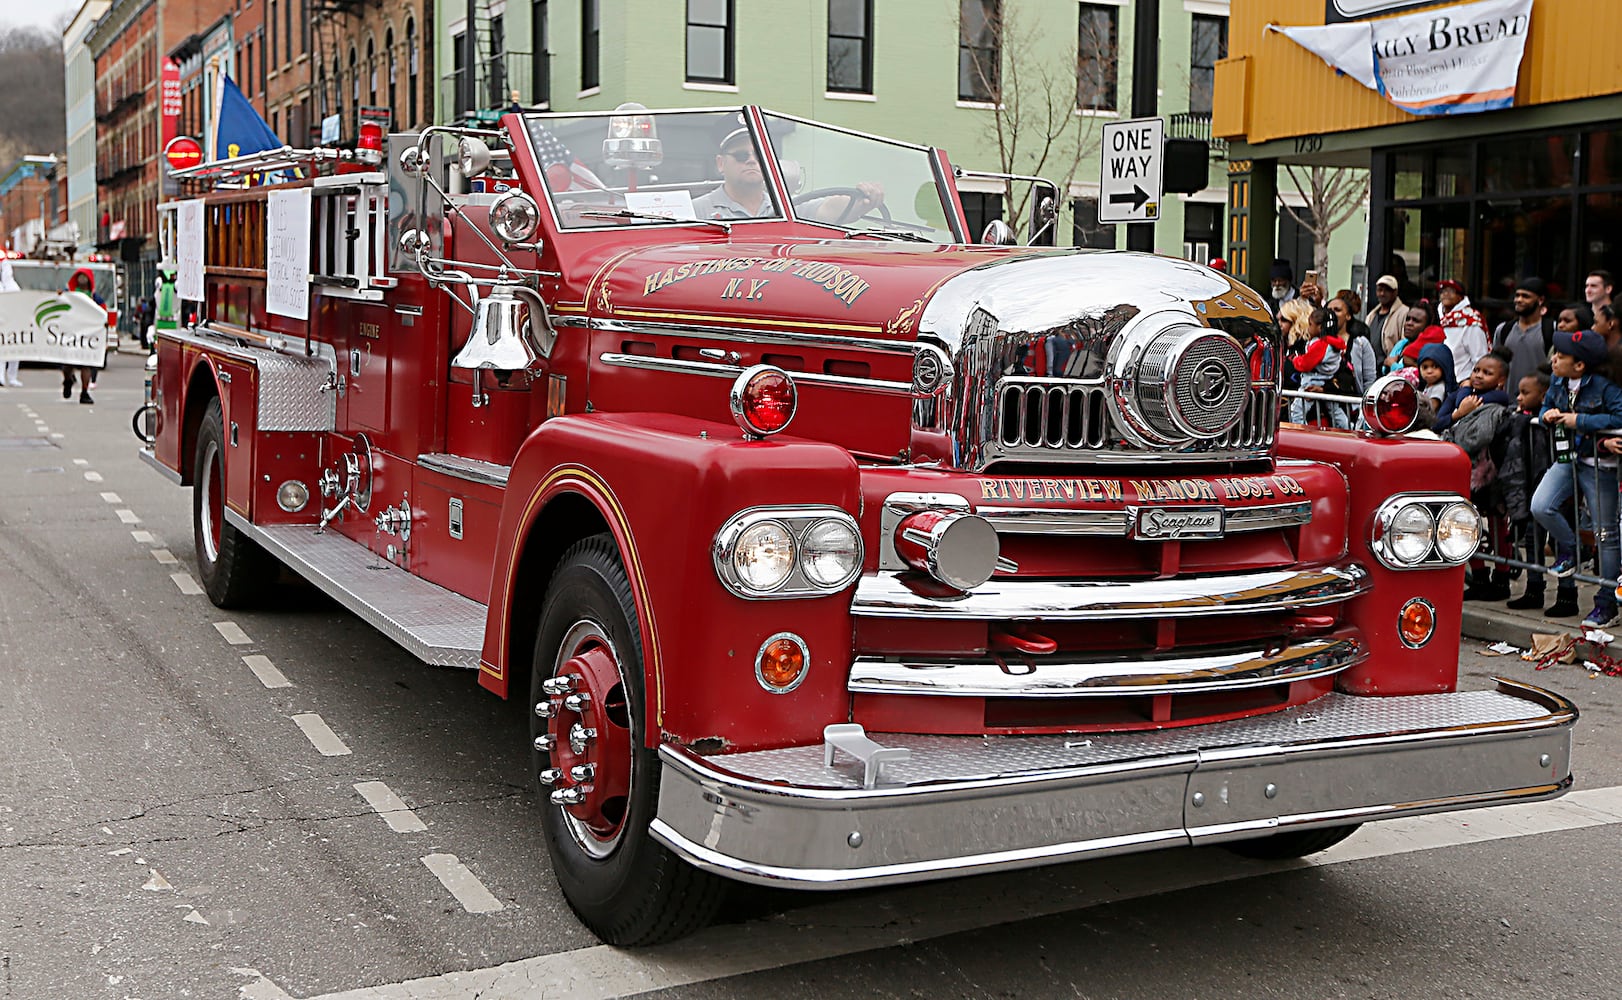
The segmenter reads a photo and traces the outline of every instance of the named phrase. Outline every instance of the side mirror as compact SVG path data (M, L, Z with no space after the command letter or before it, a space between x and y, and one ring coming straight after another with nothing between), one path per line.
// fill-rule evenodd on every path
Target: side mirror
M1001 219L992 219L984 228L980 242L984 244L1002 246L1011 246L1016 244L1017 238L1013 228Z
M1050 246L1055 244L1055 222L1057 218L1057 208L1056 191L1044 184L1034 186L1031 196L1031 216L1029 226L1029 245L1046 245Z

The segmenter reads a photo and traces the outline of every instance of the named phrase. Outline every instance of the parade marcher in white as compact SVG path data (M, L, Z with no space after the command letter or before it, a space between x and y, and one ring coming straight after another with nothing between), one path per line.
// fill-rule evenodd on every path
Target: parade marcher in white
M0 250L0 293L21 290L14 276L14 270L10 260ZM19 378L20 360L6 360L0 370L0 382L7 386L19 387L23 384Z
M1487 326L1481 313L1473 307L1461 282L1451 279L1445 279L1437 283L1441 308L1440 324L1446 337L1446 343L1455 358L1455 381L1467 381L1477 361L1490 351Z

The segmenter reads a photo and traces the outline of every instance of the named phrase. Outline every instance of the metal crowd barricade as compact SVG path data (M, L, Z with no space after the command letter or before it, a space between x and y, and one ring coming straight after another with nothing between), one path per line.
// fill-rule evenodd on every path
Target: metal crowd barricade
M1364 425L1361 420L1362 397L1295 389L1282 389L1281 397L1291 400L1302 400L1309 404L1304 425L1311 426L1333 426L1333 420L1327 409L1330 405L1341 406L1348 419L1348 425L1352 430ZM1289 408L1284 415L1288 420Z
M1577 547L1578 571L1566 579L1611 588L1617 587L1619 581L1598 575L1601 545L1607 536L1614 536L1622 531L1616 511L1606 524L1596 516L1598 512L1588 509L1588 504L1578 480L1578 465L1584 459L1599 460L1606 458L1622 466L1622 457L1600 449L1600 441L1605 438L1622 437L1622 430L1593 432L1586 435L1591 446L1586 454L1579 454L1574 447L1571 461L1563 466L1572 479L1572 498L1569 504ZM1548 564L1532 563L1486 550L1488 546L1497 542L1496 536L1489 530L1482 532L1482 541L1474 558L1499 566L1547 574ZM1535 536L1548 545L1547 533L1533 521ZM1590 529L1593 545L1589 548L1583 543L1585 522ZM1528 499L1536 492L1538 483L1529 484ZM1515 543L1512 533L1508 545L1513 552ZM1596 496L1601 487L1596 470ZM1594 567L1595 573L1584 572L1584 567ZM1549 470L1562 468L1560 463L1554 463ZM1622 499L1616 506L1622 512Z

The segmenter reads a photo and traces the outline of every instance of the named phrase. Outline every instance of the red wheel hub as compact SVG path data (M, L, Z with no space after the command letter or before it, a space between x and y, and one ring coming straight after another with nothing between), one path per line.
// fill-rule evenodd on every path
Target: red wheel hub
M547 685L553 713L549 721L552 801L563 808L584 848L608 851L616 844L624 826L631 790L633 752L628 703L614 650L599 634L580 635L572 650L559 651L566 656Z

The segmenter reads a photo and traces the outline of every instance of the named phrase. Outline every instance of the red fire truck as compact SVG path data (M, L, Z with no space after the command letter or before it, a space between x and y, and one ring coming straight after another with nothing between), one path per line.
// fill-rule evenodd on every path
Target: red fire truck
M192 493L199 575L215 604L246 605L285 564L428 663L467 667L494 694L523 700L531 720L530 762L544 796L539 829L567 901L603 941L642 945L692 931L711 916L729 880L823 890L888 884L1213 842L1275 859L1327 849L1368 820L1559 796L1570 786L1571 702L1507 679L1494 690L1456 691L1462 572L1480 534L1463 454L1450 444L1402 438L1417 402L1400 378L1371 388L1357 434L1279 427L1279 336L1258 294L1207 266L1145 254L973 244L945 153L755 108L649 111L632 106L611 113L509 114L492 130L433 128L346 153L290 150L192 170L193 178L301 170L282 184L220 189L165 211L182 278L203 289L199 322L159 335L145 460Z

